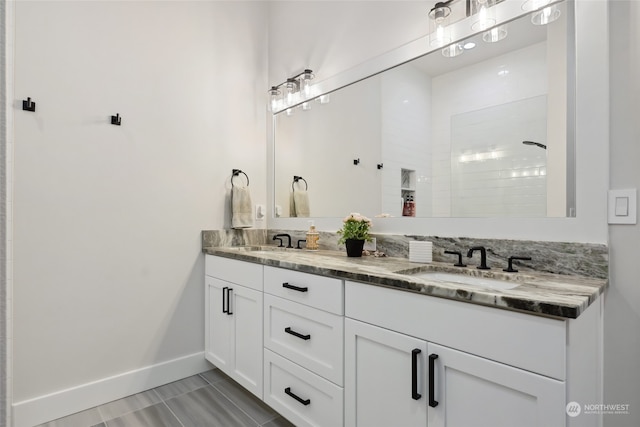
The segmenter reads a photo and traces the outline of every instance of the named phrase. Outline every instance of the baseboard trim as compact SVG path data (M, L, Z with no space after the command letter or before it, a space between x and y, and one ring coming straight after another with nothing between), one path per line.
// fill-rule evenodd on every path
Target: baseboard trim
M172 382L211 369L211 365L205 360L204 351L193 354L105 378L13 404L13 413L14 427L30 427L78 412L115 400Z

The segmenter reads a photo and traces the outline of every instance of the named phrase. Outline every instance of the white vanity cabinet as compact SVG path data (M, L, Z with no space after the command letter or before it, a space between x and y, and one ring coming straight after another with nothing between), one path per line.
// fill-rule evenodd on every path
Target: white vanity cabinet
M264 370L265 376L264 401L297 426L317 426L338 427L343 425L343 357L344 329L343 306L344 291L342 280L271 267L265 267L264 276Z
M262 398L263 390L263 349L262 326L263 294L262 290L263 278L263 266L220 257L206 256L205 268L205 358L255 395Z
M565 426L569 376L568 361L581 355L568 354L567 340L583 351L575 331L570 331L566 321L518 313L441 299L417 296L411 293L347 281L345 288L345 426L369 427L394 425L428 427L489 426ZM598 382L582 376L575 381L591 387Z

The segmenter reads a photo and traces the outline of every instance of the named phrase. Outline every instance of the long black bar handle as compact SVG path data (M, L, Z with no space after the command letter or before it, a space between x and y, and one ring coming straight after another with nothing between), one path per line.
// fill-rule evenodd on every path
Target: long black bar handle
M429 354L429 406L434 407L438 406L439 402L434 399L435 389L434 379L435 373L435 360L439 357L436 353Z
M412 389L411 391L412 395L412 399L417 400L421 399L422 395L418 391L418 356L422 351L419 349L412 349Z
M222 290L222 312L224 313L228 313L228 310L226 302L227 300L227 290L229 289L228 287L224 287Z
M227 293L227 314L229 315L233 315L233 313L231 310L231 304L230 299L231 293L233 290L232 288L228 288Z
M298 396L292 392L290 387L286 387L284 391L285 393L293 398L300 403L306 406L310 404L311 403L310 399L303 399Z
M300 287L292 285L287 282L286 282L281 285L285 288L293 290L300 292L308 292L308 287Z
M286 327L285 330L286 333L290 334L299 338L303 340L308 340L312 337L309 334L305 335L299 333L291 329L291 327Z

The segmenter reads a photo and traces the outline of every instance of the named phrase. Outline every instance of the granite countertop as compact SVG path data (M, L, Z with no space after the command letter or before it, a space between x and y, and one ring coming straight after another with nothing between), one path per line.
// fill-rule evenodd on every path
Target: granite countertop
M576 276L551 274L522 269L517 273L507 273L498 268L481 271L472 266L455 268L451 263L437 263L422 264L411 262L405 258L364 256L360 258L350 258L340 251L279 250L274 247L259 247L215 247L203 248L203 253L298 271L394 288L418 293L531 314L564 318L577 318L608 286L608 280ZM519 283L517 287L510 289L494 289L411 276L422 272L441 272L505 280Z

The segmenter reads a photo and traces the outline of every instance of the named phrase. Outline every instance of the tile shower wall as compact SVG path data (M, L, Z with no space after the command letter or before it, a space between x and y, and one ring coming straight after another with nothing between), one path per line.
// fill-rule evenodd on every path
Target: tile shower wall
M547 94L546 46L543 42L532 46L433 78L432 83L433 105L438 105L432 111L432 138L435 143L433 150L433 216L455 216L452 210L452 189L454 184L451 180L452 163L451 124L454 116L516 101ZM481 198L501 189L488 183L482 187L476 189L475 196ZM502 171L514 177L510 180L523 182L521 178L515 176L523 171L515 164ZM464 171L470 175L461 177L461 181L473 181L478 179L472 175L475 171ZM516 206L522 201L508 198L503 201L504 205ZM487 205L487 211L478 210L473 213L477 216L486 216L492 207ZM513 142L521 145L521 140Z

